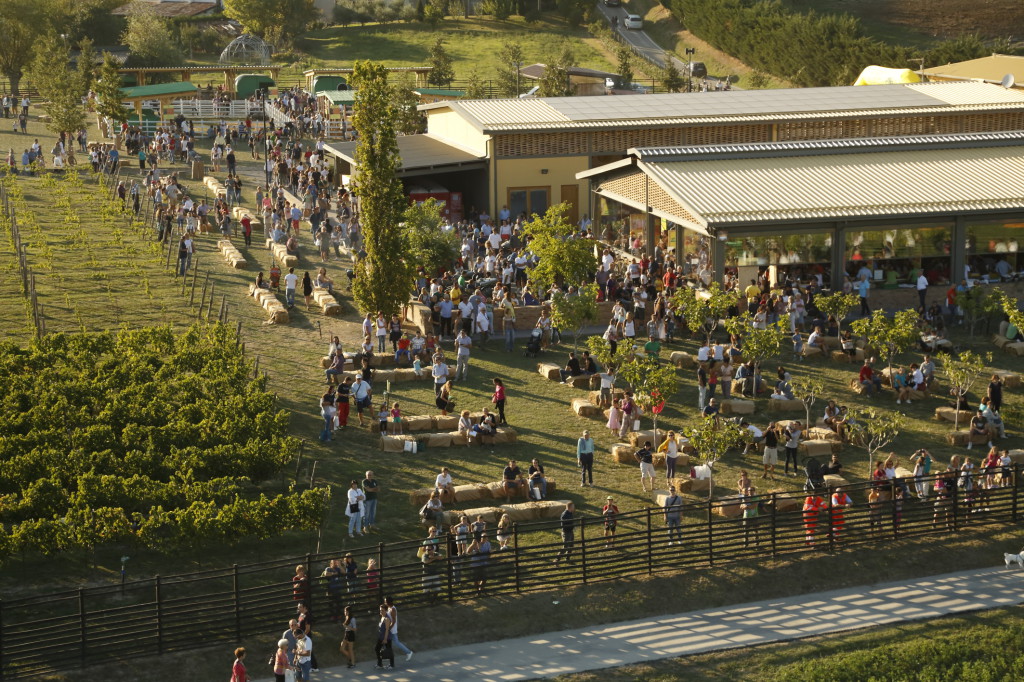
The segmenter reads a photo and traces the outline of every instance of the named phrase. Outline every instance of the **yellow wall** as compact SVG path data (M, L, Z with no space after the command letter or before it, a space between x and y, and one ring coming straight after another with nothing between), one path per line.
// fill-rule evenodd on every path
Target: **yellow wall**
M550 199L552 205L562 202L561 186L574 184L578 186L578 211L580 216L589 212L588 183L575 179L575 174L588 168L588 156L570 157L533 158L527 159L498 159L492 172L496 172L496 181L492 176L489 191L491 197L492 215L503 205L507 203L508 187L534 187L551 186ZM545 168L548 173L541 173Z
M427 111L427 132L460 147L478 154L482 156L487 154L487 142L490 137L480 132L456 113L448 109L439 109Z

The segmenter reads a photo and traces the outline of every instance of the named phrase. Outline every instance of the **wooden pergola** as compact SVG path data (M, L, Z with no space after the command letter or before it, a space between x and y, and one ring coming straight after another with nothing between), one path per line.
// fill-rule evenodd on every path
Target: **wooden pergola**
M305 89L309 92L313 92L313 82L317 76L349 76L354 72L354 68L316 68L304 71L303 74L305 78ZM427 84L427 77L432 69L432 67L426 66L419 66L417 67L388 67L386 70L390 73L413 73L415 77L416 86L423 86Z
M141 123L143 102L158 100L160 106L159 110L160 120L164 119L166 112L173 116L173 101L194 95L198 88L188 81L121 88L122 101L131 103Z
M182 82L190 82L193 75L214 74L221 74L225 92L234 92L235 78L240 75L251 73L268 73L272 79L277 80L284 65L227 65L225 66L188 66L166 67L134 67L120 68L119 73L123 75L130 75L136 78L137 86L145 86L148 74L177 74Z

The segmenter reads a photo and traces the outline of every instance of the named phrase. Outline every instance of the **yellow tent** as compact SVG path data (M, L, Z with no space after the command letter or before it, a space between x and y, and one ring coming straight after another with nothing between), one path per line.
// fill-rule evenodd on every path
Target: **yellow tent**
M865 68L859 76L854 85L871 85L913 83L921 82L921 77L916 73L910 69L887 68L873 65Z

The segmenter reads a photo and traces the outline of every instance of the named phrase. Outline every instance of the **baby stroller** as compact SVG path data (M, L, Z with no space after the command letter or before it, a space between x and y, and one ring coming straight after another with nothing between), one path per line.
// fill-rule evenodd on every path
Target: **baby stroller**
M804 469L806 477L804 488L805 493L819 492L823 492L827 489L821 466L815 458L811 457L805 462Z
M524 354L525 357L532 357L536 358L539 354L541 349L541 341L543 333L543 330L539 328L534 328L528 341L526 347Z

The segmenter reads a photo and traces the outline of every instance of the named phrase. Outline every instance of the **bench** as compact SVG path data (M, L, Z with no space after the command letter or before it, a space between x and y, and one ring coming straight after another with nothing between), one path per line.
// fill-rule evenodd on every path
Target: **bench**
M230 240L223 239L218 241L218 247L225 260L232 268L239 269L244 269L246 266L246 260Z
M257 287L253 282L249 286L250 296L266 310L269 315L269 319L264 324L286 324L289 320L289 314L283 303L278 300L273 292L267 289Z
M313 297L315 302L320 305L325 315L340 315L342 310L340 305L334 295L325 288L319 287L313 287Z

